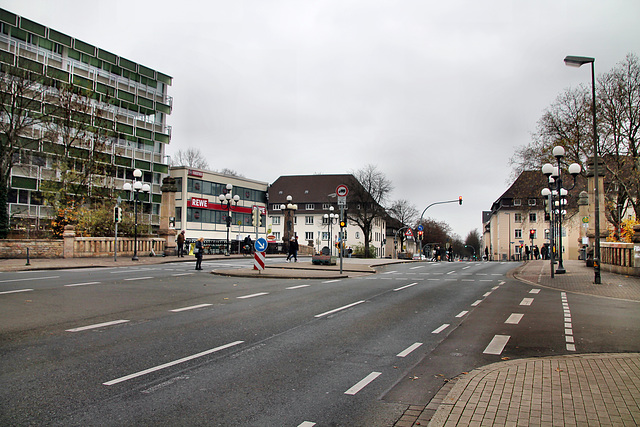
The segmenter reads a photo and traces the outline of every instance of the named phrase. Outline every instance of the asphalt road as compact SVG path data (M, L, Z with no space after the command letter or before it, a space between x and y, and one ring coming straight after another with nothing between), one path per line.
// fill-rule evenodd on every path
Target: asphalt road
M206 269L250 266L251 259L204 263L205 272L192 271L193 263L178 263L144 267L4 273L0 274L0 383L0 425L209 425L232 426L392 426L409 404L427 403L447 379L478 366L508 358L596 351L639 351L640 312L636 304L533 288L509 278L507 273L515 264L487 263L417 263L383 266L376 275L336 280L300 280L233 278L206 274Z

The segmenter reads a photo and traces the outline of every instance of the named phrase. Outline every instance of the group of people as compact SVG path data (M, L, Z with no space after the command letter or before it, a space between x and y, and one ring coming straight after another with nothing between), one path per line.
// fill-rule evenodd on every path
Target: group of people
M447 261L452 262L454 261L453 249L451 246L444 250L438 246L434 247L434 248L432 252L432 256L431 261L439 262L443 259L443 255L445 256Z

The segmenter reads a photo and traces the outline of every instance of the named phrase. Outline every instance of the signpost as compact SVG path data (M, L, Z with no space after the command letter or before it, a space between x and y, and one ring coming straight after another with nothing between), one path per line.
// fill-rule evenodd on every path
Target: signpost
M266 260L265 252L267 248L268 244L265 238L260 237L255 241L254 246L255 250L254 257L254 270L258 270L260 273L265 267L265 258Z
M343 272L343 263L345 242L344 241L344 230L343 230L346 226L346 220L344 211L347 204L346 197L349 191L347 186L343 184L339 184L336 189L336 193L338 201L338 205L340 208L340 274L344 273Z

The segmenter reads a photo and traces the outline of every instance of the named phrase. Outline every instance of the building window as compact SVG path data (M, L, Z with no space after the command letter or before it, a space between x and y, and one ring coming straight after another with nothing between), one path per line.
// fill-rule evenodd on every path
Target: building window
M323 203L322 206L322 210L330 210L331 204L329 203Z
M536 206L536 199L528 199L528 205L531 206Z
M281 217L279 216L273 216L271 217L272 223L272 225L280 225L281 223Z
M314 210L314 204L306 204L305 206L305 210Z
M549 238L550 240L550 231L549 229L545 229L544 232L544 239L548 240Z
M355 239L360 239L360 232L356 231L355 234Z
M537 222L537 213L533 212L530 212L529 215L529 221L532 222Z
M515 236L514 234L515 239L522 239L522 229L515 229Z
M280 205L281 204L272 204L271 209L275 211L279 211L281 210Z
M519 199L513 199L513 205L516 206L521 206L521 200Z
M314 239L313 234L315 233L311 232L305 232L305 240L312 241Z
M280 241L281 237L280 232L274 232L272 233L276 241Z
M522 222L522 214L520 213L515 213L514 216L514 222Z
M328 241L329 239L329 232L327 231L323 231L322 234L322 240L324 241Z
M312 216L305 216L305 225L313 225L314 223L314 217Z

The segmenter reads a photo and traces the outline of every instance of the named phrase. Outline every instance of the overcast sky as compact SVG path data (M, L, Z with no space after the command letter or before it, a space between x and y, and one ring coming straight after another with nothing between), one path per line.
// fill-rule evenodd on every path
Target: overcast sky
M542 113L565 88L590 83L590 68L567 68L562 61L567 54L596 57L596 73L607 72L629 52L640 55L640 0L413 0L409 1L343 0L166 1L162 0L0 0L3 8L124 57L172 76L173 112L168 120L174 131L168 153L194 146L204 152L211 169L231 168L246 177L271 183L280 175L350 173L368 164L376 165L394 185L390 200L408 199L420 212L433 202L464 198L464 205L448 204L431 207L424 216L447 222L462 239L473 229L482 230L481 215L506 190L511 172L508 162L516 146L528 143Z

